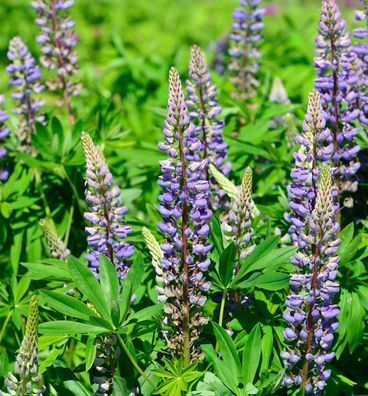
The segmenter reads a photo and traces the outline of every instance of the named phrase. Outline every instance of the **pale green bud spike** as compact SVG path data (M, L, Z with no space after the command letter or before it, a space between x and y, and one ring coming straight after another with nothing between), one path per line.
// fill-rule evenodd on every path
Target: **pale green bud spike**
M324 212L329 209L333 208L332 185L332 179L330 170L327 164L323 164L320 174L319 185L316 201L316 207L318 211Z
M276 103L285 104L289 104L290 100L287 93L284 85L282 81L279 77L275 77L274 79L269 97L269 100Z
M240 191L239 198L243 203L243 204L249 206L247 207L251 207L252 199L252 192L253 176L253 172L252 170L249 166L245 171L242 180Z
M146 244L146 245L150 252L152 260L152 263L158 275L162 275L162 270L161 266L160 261L164 256L163 252L162 251L158 242L152 233L145 227L142 228L142 233L144 237Z
M88 133L84 132L82 132L81 139L82 145L85 155L87 167L92 167L90 168L94 169L95 164L99 162L100 166L107 166L106 160L102 152L99 148L95 146L91 137Z
M239 193L237 187L212 164L209 164L209 169L212 175L220 186L227 194L231 199L235 199L238 197Z
M39 222L41 228L45 237L47 245L49 250L50 256L54 258L58 258L64 260L70 255L70 251L66 248L64 244L58 236L51 225L47 223L47 221L42 218Z

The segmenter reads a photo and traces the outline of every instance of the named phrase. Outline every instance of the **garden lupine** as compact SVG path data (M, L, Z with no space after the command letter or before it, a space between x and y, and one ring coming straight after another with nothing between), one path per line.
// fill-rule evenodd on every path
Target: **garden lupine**
M272 84L271 90L269 96L269 100L272 102L286 105L291 103L283 83L279 77L275 77ZM274 129L281 128L286 126L286 115L284 116L277 116L272 119L269 126L270 129ZM293 117L292 113L287 113L289 117Z
M36 24L40 26L41 30L41 34L37 37L37 41L41 46L42 55L41 62L43 66L49 70L55 71L58 77L53 80L48 81L47 85L50 90L62 90L63 98L69 117L70 124L74 124L75 119L71 103L70 97L79 95L80 91L80 84L73 81L73 78L77 72L77 67L78 57L75 48L77 41L77 36L73 29L74 23L69 16L64 13L67 10L74 4L74 0L35 0L30 4L37 12Z
M1 108L4 102L4 96L0 94L0 182L4 182L8 179L9 175L9 171L6 164L6 159L8 152L6 148L3 145L8 136L9 136L10 132L9 128L6 126L6 122L9 118L7 113Z
M86 160L86 187L85 194L89 212L85 213L85 219L91 224L86 228L87 236L87 241L90 248L86 258L90 264L90 268L98 278L99 264L99 255L103 254L107 256L113 264L119 277L124 280L130 265L130 259L134 253L134 249L132 245L124 241L127 236L131 233L131 229L124 221L124 216L128 209L121 205L120 191L119 187L113 184L111 173L101 150L95 146L91 138L88 134L83 132L81 138Z
M261 32L264 26L262 20L265 10L260 8L261 0L239 0L240 4L240 8L236 9L233 14L233 22L232 26L233 30L230 36L230 46L229 53L232 58L229 65L231 80L235 88L234 97L239 100L245 100L253 98L256 94L259 83L256 77L259 67L260 54L258 49L259 43L263 37Z
M284 314L284 318L287 322L288 326L283 333L286 340L291 346L281 354L287 373L283 380L284 386L295 385L301 388L301 394L307 393L320 396L332 371L325 367L334 357L335 353L330 350L338 324L336 318L339 313L337 306L333 304L333 298L339 291L339 286L336 282L338 262L337 250L341 240L336 238L340 227L336 220L336 214L337 208L334 201L331 172L327 165L323 164L320 176L314 205L308 214L306 225L306 246L302 248L291 259L298 269L297 273L291 276L290 286L291 290L286 302L287 309Z
M361 21L366 25L361 27L354 29L353 34L354 38L357 40L354 44L352 50L360 60L363 73L362 78L359 82L360 87L360 95L359 99L361 108L360 115L360 121L367 133L368 123L368 41L367 43L368 35L368 0L362 0L361 2L364 8L363 10L357 10L355 13L355 18L357 21Z
M211 69L215 70L219 75L224 75L226 71L227 63L227 56L229 48L229 35L225 35L221 37L215 42L214 49L215 52L214 57L211 63Z
M17 116L19 121L16 130L16 134L19 140L20 144L19 150L28 153L32 153L31 137L35 130L35 122L44 123L46 118L40 112L40 108L44 106L44 102L33 97L40 93L44 88L39 81L41 74L40 69L36 64L35 60L30 53L27 47L19 37L15 37L10 41L7 55L12 64L7 66L7 71L11 77L8 83L15 89L11 96L13 100L19 102L14 111Z
M329 130L326 126L326 122L323 116L323 110L321 102L321 96L318 91L314 90L309 95L308 108L303 125L303 134L295 139L300 145L299 151L293 154L295 162L294 168L292 169L291 176L293 180L288 190L289 196L289 205L292 211L287 217L291 224L289 230L292 242L300 248L303 249L308 247L308 237L305 233L305 228L308 221L308 216L313 209L316 196L316 184L319 174L319 164L322 162L329 162L332 157L333 151L333 145L330 138L331 135Z
M160 203L159 210L163 220L157 225L165 237L165 243L160 245L165 257L161 261L165 283L165 293L167 297L165 312L170 330L167 335L168 343L170 348L174 354L183 357L185 365L200 357L195 344L200 334L201 328L207 321L202 312L202 308L206 300L204 293L209 289L210 283L205 277L205 273L211 263L207 256L212 246L207 240L209 232L208 222L212 214L209 208L210 202L210 185L207 180L203 180L202 176L208 165L208 159L203 160L201 151L202 145L198 137L198 131L191 123L178 72L173 67L170 71L169 83L170 87L169 94L167 116L164 126L163 134L165 142L159 144L159 148L167 153L169 158L160 162L162 174L159 179L159 184L162 189L159 199Z
M4 393L0 391L0 395L5 396L41 395L45 390L45 386L37 386L37 383L41 380L41 376L38 372L38 306L37 299L35 296L31 298L27 320L26 331L20 347L19 352L16 358L14 373L9 373L5 383L8 393Z
M187 80L187 87L188 97L187 104L190 112L189 115L192 122L196 125L198 136L202 144L201 152L203 153L203 158L208 160L213 165L227 177L231 169L231 164L226 161L228 144L223 140L223 130L224 122L218 119L222 109L218 102L217 95L217 88L211 80L211 77L201 49L197 46L191 47L191 57L189 67L189 80ZM227 203L226 194L219 186L215 179L209 177L208 167L203 178L210 180L212 196L212 206L215 210L219 206L225 207Z
M61 260L65 260L70 255L70 251L66 247L63 242L58 236L52 226L45 220L41 219L39 223L46 240L49 251L51 257L60 259Z
M349 34L346 30L346 26L335 0L323 0L319 28L319 34L316 39L317 53L314 63L317 74L315 86L321 94L323 101L324 115L331 130L331 136L334 148L333 157L333 173L335 181L340 191L353 191L357 190L357 184L353 179L360 166L356 160L360 147L354 144L354 139L358 132L358 128L354 125L354 121L359 119L360 110L353 98L353 92L358 80L350 75L358 65L346 64L354 61L353 57L346 55L351 43Z

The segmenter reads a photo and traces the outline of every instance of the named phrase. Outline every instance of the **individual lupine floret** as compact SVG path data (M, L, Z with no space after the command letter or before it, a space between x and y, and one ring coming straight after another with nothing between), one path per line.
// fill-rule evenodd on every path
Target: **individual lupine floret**
M208 159L203 160L201 151L202 145L199 139L197 130L190 120L179 76L173 67L170 71L168 110L163 132L165 142L159 144L159 148L167 153L168 159L160 162L162 173L159 179L159 184L162 189L159 199L160 203L159 210L163 220L158 224L159 229L165 236L165 243L160 245L165 257L161 261L165 283L165 292L167 299L165 310L170 330L167 335L169 346L173 353L183 358L186 365L199 357L199 352L195 345L203 325L208 322L201 311L206 299L204 292L208 291L210 284L206 279L204 274L208 269L210 261L206 256L213 246L207 241L209 230L208 222L212 214L209 208L210 202L210 186L208 180L203 180L202 176L208 165Z
M6 122L9 118L7 113L1 108L4 102L4 96L0 94L0 182L4 182L8 179L9 175L9 171L6 163L6 159L8 152L6 148L3 145L8 136L9 136L10 132L9 128L6 126Z
M128 225L124 223L124 216L128 209L121 205L120 191L119 187L113 184L111 173L101 150L94 145L92 139L88 134L83 132L81 138L86 160L86 186L85 195L89 210L90 211L85 213L85 219L91 224L86 228L87 236L87 241L90 248L86 258L90 264L90 268L98 278L99 266L99 255L103 254L108 257L115 267L118 277L124 280L130 265L130 259L134 253L134 249L132 245L124 241L127 236L131 233L131 229Z
M37 299L34 295L30 302L28 317L25 334L21 344L19 352L16 358L14 373L9 373L5 383L8 393L4 393L0 391L0 395L6 396L25 395L41 395L45 390L44 386L39 387L37 384L42 378L38 371L38 306Z
M340 312L333 302L333 298L339 291L339 286L336 282L338 261L337 251L340 241L337 237L339 225L336 221L336 215L337 207L334 201L331 173L328 165L324 164L322 168L314 206L308 216L306 227L307 242L308 246L298 251L294 256L292 260L298 269L297 273L291 276L290 286L291 292L286 301L287 309L284 314L284 319L288 322L288 326L284 331L284 336L287 342L291 344L287 351L282 352L281 356L287 371L283 384L287 386L293 384L299 387L308 394L320 395L326 385L326 381L330 376L331 372L325 365L334 358L335 353L330 350L338 324L336 318Z
M360 117L359 119L365 130L367 133L368 123L368 41L367 43L368 35L368 0L362 0L361 2L364 8L363 10L357 10L355 13L355 19L358 21L362 21L366 24L353 30L353 37L357 40L354 44L352 50L360 60L360 65L363 72L362 78L359 82L360 94L359 100L360 104Z
M62 240L59 238L54 229L45 219L41 219L39 223L46 240L49 251L51 257L60 259L61 260L65 260L70 254L70 250L66 248Z
M256 77L260 64L259 64L261 55L258 49L259 43L263 37L261 32L264 26L262 20L265 10L260 8L261 0L239 0L240 4L240 8L236 9L233 14L233 22L232 26L233 30L230 36L230 46L229 53L232 58L229 65L231 80L235 88L233 94L234 98L244 101L253 98L256 94L259 83Z
M308 246L308 238L305 233L305 229L308 215L312 210L316 196L316 184L319 174L319 162L329 162L333 154L333 147L330 130L326 126L326 122L323 116L323 110L321 102L321 97L318 91L314 90L309 95L308 108L303 125L303 134L295 139L300 145L299 151L293 154L295 163L291 173L292 182L288 189L289 199L289 205L292 211L287 217L291 224L289 231L293 243L303 249Z
M196 126L198 135L202 145L201 151L204 159L209 159L207 160L226 176L228 175L231 169L231 165L227 160L227 152L228 146L223 137L223 132L224 122L218 119L222 109L218 102L216 85L211 81L211 77L201 49L197 46L191 47L191 57L189 67L189 80L187 80L187 87L188 97L187 104L190 112L189 117ZM228 201L225 192L219 186L215 179L209 177L208 168L203 178L210 180L212 196L212 206L215 210L219 206L226 207Z
M354 144L354 139L358 132L358 128L354 125L354 121L359 119L360 113L359 106L351 106L350 95L351 87L346 91L346 84L352 84L353 80L346 81L347 75L342 70L342 57L349 48L351 43L349 34L346 30L346 23L343 19L335 0L323 0L319 28L319 34L316 39L317 53L314 63L317 75L315 86L321 94L323 101L324 115L331 130L334 148L333 159L333 174L337 185L340 191L355 191L357 186L353 179L360 166L356 160L360 147Z
M28 153L32 153L31 137L35 130L35 126L36 122L45 123L45 117L40 112L40 108L44 106L44 102L33 97L38 94L45 88L39 82L41 74L40 69L36 64L35 60L30 53L27 47L19 37L15 37L10 41L7 56L12 63L6 68L11 77L9 83L15 89L11 96L14 100L19 102L14 112L18 117L18 124L16 129L16 133L20 143L20 150Z
M75 82L73 78L78 71L77 67L78 57L75 48L78 40L76 34L73 29L75 24L65 12L74 4L74 0L35 0L30 4L37 12L36 24L40 26L41 30L41 34L37 37L37 41L41 46L42 55L41 62L44 67L55 72L58 76L53 80L48 81L47 85L50 90L58 90L62 91L64 103L68 112L70 124L74 124L75 118L71 104L70 97L79 95L80 91L80 84Z

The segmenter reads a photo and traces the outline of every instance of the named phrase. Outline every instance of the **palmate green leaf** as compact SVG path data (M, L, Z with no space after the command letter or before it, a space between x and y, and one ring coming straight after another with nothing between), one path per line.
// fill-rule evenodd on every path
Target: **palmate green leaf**
M153 320L154 317L158 315L162 315L164 306L164 303L159 303L152 306L146 307L130 315L129 320L130 321L136 321L139 323L142 321L148 321Z
M89 336L87 340L85 352L85 370L88 371L89 371L92 366L95 359L96 353L96 349L95 337L93 336Z
M261 343L262 355L262 360L261 364L260 375L262 375L262 373L267 371L269 366L273 348L273 340L274 340L272 327L270 326L263 326L262 330L263 334Z
M132 297L134 293L140 285L144 274L144 264L143 257L139 251L134 261L127 274L126 278L123 283L123 287L122 296L120 304L120 324L124 321L129 311Z
M126 381L125 379L117 375L116 374L113 378L113 390L111 395L114 396L129 396L131 393L127 386Z
M239 194L239 191L235 184L234 184L215 167L214 165L210 164L209 167L210 171L212 175L220 186L227 194L231 199L235 199Z
M219 264L219 273L223 288L226 288L229 284L232 278L234 269L236 262L236 246L232 241L222 253L220 257Z
M252 384L254 380L260 361L262 348L261 339L261 332L260 325L256 324L253 328L247 339L243 351L242 362L242 366L243 384Z
M251 282L251 286L270 291L274 291L286 288L289 284L290 277L288 274L277 272L268 272L258 276ZM240 288L243 282L239 284Z
M37 280L41 280L45 279L50 280L71 281L72 279L69 272L67 267L64 261L57 260L53 259L45 260L39 263L25 263L21 262L21 265L28 269L28 274L31 279Z
M222 383L220 379L210 372L206 372L204 378L203 382L200 382L197 387L197 390L191 393L190 396L232 396L231 391Z
M70 256L68 260L69 270L72 278L77 287L85 297L90 301L105 320L110 321L111 319L111 310L107 304L106 300L103 297L103 293L102 289L100 285L91 271L83 264L79 260L72 256Z
M39 333L47 335L67 335L90 334L102 334L106 333L111 332L111 328L106 328L89 324L70 321L57 321L42 323L39 326Z
M69 316L83 320L88 321L91 316L95 316L95 313L90 309L82 302L70 296L60 293L53 291L42 291L40 294L45 301L50 307L63 314Z
M99 260L100 265L99 269L100 283L102 291L102 296L105 300L107 306L111 308L111 316L115 325L117 326L119 322L120 315L119 308L119 283L116 271L113 265L109 259L104 255L100 255Z

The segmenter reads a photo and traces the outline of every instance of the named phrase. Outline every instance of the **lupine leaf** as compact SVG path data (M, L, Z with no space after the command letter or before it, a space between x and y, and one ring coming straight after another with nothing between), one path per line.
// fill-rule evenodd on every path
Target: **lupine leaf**
M253 328L246 341L243 351L242 366L243 384L252 384L254 380L260 362L261 352L261 334L260 325L258 324L253 327Z
M91 334L89 333L97 334L101 334L112 331L111 329L107 329L103 327L95 326L89 324L70 321L64 321L60 320L62 321L57 321L42 323L39 326L39 330L41 334L52 335L62 335L85 334Z

